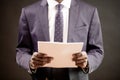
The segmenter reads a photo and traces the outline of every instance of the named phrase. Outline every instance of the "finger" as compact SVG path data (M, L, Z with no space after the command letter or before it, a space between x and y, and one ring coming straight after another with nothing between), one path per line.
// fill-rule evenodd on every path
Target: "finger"
M32 59L32 60L37 62L38 60L38 62L41 61L42 58L40 58L36 56L33 55L31 59Z
M38 57L44 57L48 56L44 53L35 52L34 51L33 56Z
M46 57L42 58L32 57L32 60L31 60L33 64L37 65L41 65L42 66L47 63L50 63L53 59L53 57Z
M80 52L73 54L78 57L85 55L83 56L87 56L87 53L84 51Z
M33 55L37 57L50 57L53 59L53 57L49 56L46 55L48 54L39 52L34 52Z
M76 52L78 53L74 53L73 56L74 56L80 55L80 52Z
M43 62L47 62L47 60L43 58L39 58L34 56L32 56L30 62L32 62L34 64L40 64L38 63L45 61Z
M48 62L33 62L29 65L32 65L30 66L32 69L36 69L45 65L48 63L52 62L50 61Z
M80 56L80 52L76 53L75 53L71 56L73 56L72 60L75 61L76 61L78 56Z
M36 69L43 66L44 65L33 64L32 69Z
M40 64L43 65L49 63L54 59L50 57L46 57L46 58L40 60Z
M72 55L74 56L72 57L76 58L81 56L83 55L79 52Z
M37 56L38 54L38 52L34 52L33 55L33 56Z
M77 61L77 57L73 57L72 60L73 61Z
M41 56L43 57L32 56L32 60L39 61L44 61L53 60L53 57L51 57L45 56L47 57Z
M85 68L87 64L87 61L83 61L85 60L81 61L78 61L77 60L76 65L82 68Z
M47 61L47 58L45 57L38 57L40 58L36 57L33 57L32 60L35 61Z
M47 59L48 63L52 61L54 58L52 57L47 57Z
M37 69L39 67L31 61L30 64L30 68L33 69Z
M80 59L87 59L87 57L88 57L86 52L84 50L82 53L81 51L81 56L79 56L77 57L78 61Z
M31 59L31 63L35 65L39 65L40 63L40 61L32 60Z
M87 58L87 53L84 51L81 52L82 56L86 56Z
M49 57L47 55L47 54L35 52L33 54L34 57L32 57L38 60L39 60L39 58Z
M82 56L75 59L78 60L83 60L88 58L86 56Z
M40 57L47 57L47 54L43 53L39 53L35 56Z
M80 64L75 64L79 67L84 68L87 66L87 62L84 62Z
M82 60L78 60L77 59L76 64L81 64L87 62L87 59L83 59Z
M32 56L32 60L36 61L40 61L42 59L36 56Z
M30 68L33 69L38 69L33 65L35 64L30 63Z
M38 52L34 52L31 58L30 63L30 64L32 68L37 68L38 66L42 66L47 63L47 59L46 62L44 59L44 63L41 59L41 58L38 57L39 52L38 54Z
M52 60L51 57L43 57L45 58L41 58L40 61L43 62L47 62L48 63Z
M47 64L47 62L39 61L40 62L36 61L34 61L31 63L35 66L34 67L38 66L42 66L46 64Z
M72 60L75 61L87 59L87 57L85 56L81 56L79 57L73 57Z

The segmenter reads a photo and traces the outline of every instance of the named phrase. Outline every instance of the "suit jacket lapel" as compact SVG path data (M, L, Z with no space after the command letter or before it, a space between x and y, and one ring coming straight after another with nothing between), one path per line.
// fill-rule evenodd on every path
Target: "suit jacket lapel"
M72 0L71 5L69 12L69 19L68 32L68 42L73 42L72 38L73 36L75 26L78 21L79 11L79 5L77 4L77 0Z
M42 26L44 37L45 35L45 40L48 41L50 41L49 34L49 29L48 16L48 9L47 0L42 0L41 4L41 8L40 9L41 12L40 17L41 15L40 21Z
M44 35L47 41L49 41L50 40L49 35L49 29L48 16L48 7L44 7L43 10L43 14L42 18L43 16L42 20L43 24L42 22L43 26L43 29L42 27L44 34Z

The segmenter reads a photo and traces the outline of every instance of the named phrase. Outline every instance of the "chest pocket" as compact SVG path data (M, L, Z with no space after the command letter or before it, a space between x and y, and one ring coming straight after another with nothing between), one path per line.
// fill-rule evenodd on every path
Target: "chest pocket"
M77 31L88 31L88 25L85 23L79 23L76 25L74 30Z
M74 40L79 41L85 42L87 40L88 32L88 25L84 23L80 23L76 25L74 29Z

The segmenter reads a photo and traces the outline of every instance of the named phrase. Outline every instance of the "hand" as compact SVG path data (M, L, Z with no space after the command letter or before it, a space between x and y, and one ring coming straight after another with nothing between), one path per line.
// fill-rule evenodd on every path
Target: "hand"
M73 59L71 60L75 61L75 63L78 67L85 68L86 68L87 64L88 64L88 60L87 53L83 51L83 52L73 54L72 57L73 55Z
M39 67L43 66L48 63L50 63L53 58L54 57L50 57L43 53L34 52L30 60L30 68L33 69L37 69Z

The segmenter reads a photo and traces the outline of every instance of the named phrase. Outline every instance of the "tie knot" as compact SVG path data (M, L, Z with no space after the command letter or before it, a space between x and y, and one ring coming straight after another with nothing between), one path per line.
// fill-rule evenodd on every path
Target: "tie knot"
M64 6L61 4L57 4L56 7L57 10L61 10Z

